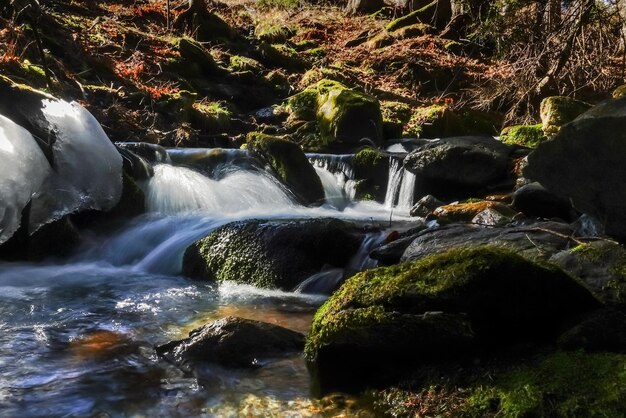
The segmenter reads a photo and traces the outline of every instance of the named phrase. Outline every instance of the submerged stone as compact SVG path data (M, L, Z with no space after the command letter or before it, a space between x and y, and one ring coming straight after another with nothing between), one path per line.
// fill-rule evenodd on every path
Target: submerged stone
M157 354L184 369L189 370L199 363L212 362L223 366L242 368L259 367L265 359L278 357L299 352L304 347L304 336L297 332L272 324L231 316L207 324L191 331L188 338L167 343L156 348Z

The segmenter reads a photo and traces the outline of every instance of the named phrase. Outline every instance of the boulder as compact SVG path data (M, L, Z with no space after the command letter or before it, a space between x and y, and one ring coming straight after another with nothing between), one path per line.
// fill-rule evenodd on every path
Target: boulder
M547 259L551 256L568 248L573 243L570 239L574 232L572 226L563 223L551 222L541 222L527 225L515 225L504 227L484 227L476 225L454 224L438 228L430 229L420 232L406 249L401 260L405 262L419 259L449 248L460 248L470 245L494 245L512 250L530 259Z
M621 244L605 240L600 240L578 245L573 248L564 250L553 255L550 260L571 274L581 279L598 298L608 305L615 305L623 308L626 307L626 250Z
M383 123L379 100L368 94L342 87L332 87L318 96L317 118L320 128L322 141L328 144L335 142L357 145L361 140L366 139L377 145L381 143L383 139L382 127Z
M462 358L470 353L475 339L487 345L499 345L514 341L554 339L564 324L574 317L599 307L600 303L581 285L557 267L532 262L511 251L494 247L465 247L444 252L410 263L364 271L350 278L316 313L305 347L305 355L320 391L359 388L390 383L412 369L441 360ZM428 312L443 312L430 318Z
M304 335L276 325L237 317L230 316L207 324L191 331L188 338L167 343L156 348L156 353L185 370L191 370L196 364L209 362L214 363L227 367L244 368L259 367L264 359L279 357L302 351L304 344Z
M543 99L540 105L540 115L542 123L543 132L548 135L557 134L562 126L572 121L577 117L591 108L590 104L569 97L559 96L553 96Z
M525 176L540 183L551 192L569 200L577 210L602 220L605 225L606 233L620 240L626 240L626 166L622 158L626 153L626 131L622 128L626 122L626 97L604 102L581 115L574 121L564 126L554 140L543 143L528 156L528 164L524 171Z
M247 135L247 143L248 149L258 156L270 166L280 181L284 183L300 202L306 205L321 204L324 200L324 191L321 181L300 147L289 140L254 132Z
M472 218L471 223L483 226L493 227L500 226L504 226L508 224L512 221L512 216L504 214L494 208L488 208L478 213Z
M579 323L561 335L557 342L558 348L569 350L584 350L587 352L595 351L626 352L626 314L619 310L607 308L598 310L584 319Z
M426 217L432 213L437 208L445 204L432 195L426 195L419 200L410 210L410 216Z
M339 220L325 219L296 221L267 221L257 220L233 222L217 229L204 238L191 245L185 252L183 263L183 274L193 278L221 281L229 280L261 287L291 290L312 274L319 272L325 266L344 267L357 250L361 240L357 229L352 225Z
M461 199L470 196L477 196L491 190L513 182L510 172L515 149L503 144L491 137L454 137L431 141L424 141L404 159L404 168L420 177L423 194L436 194L440 199L449 200Z
M504 128L500 134L500 140L505 144L522 146L529 148L535 148L542 142L548 139L544 133L542 124L538 124L536 125L517 125Z
M513 206L519 211L530 217L551 218L559 218L568 221L573 220L573 210L567 199L555 195L547 190L537 182L522 186L513 193Z

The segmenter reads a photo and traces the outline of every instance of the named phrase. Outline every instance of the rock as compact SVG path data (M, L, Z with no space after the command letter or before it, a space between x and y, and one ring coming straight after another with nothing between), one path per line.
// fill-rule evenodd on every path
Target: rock
M432 254L451 248L460 248L471 245L494 245L510 249L530 259L547 259L551 256L568 248L572 242L569 237L573 235L573 229L570 225L556 222L541 222L528 225L522 225L492 228L487 228L475 225L464 225L454 224L434 229L429 229L420 233L406 249L401 260L405 262L419 259Z
M259 287L292 290L305 279L318 272L325 266L344 267L357 250L361 240L355 227L343 221L327 219L296 221L265 221L257 220L233 222L215 230L206 237L191 245L185 252L183 263L183 274L193 278L222 281L229 280L241 283L251 284Z
M440 201L435 197L431 195L426 195L419 200L410 210L410 216L426 217L432 213L437 208L444 205L444 202Z
M566 249L552 256L550 260L571 274L581 279L596 296L606 304L626 307L626 251L622 245L609 241L601 240L578 245L571 249Z
M317 119L319 123L322 141L327 144L337 142L356 145L365 138L377 145L383 141L382 124L382 117L379 101L372 96L358 91L348 89L342 86L338 87L333 86L318 96Z
M361 198L367 188L367 193L377 201L384 201L389 174L389 154L374 148L366 147L357 152L352 159L352 166L354 173L354 178L364 180L357 189L361 192Z
M169 157L166 149L159 145L142 142L119 142L115 144L119 148L126 149L132 152L151 164L164 163L169 161Z
M257 154L270 166L276 175L303 204L308 205L324 203L324 191L320 180L315 171L298 145L288 140L259 133L249 133L247 139L248 149Z
M548 135L557 134L562 126L572 121L577 117L591 108L590 104L572 98L560 96L554 96L543 99L540 105L540 115L542 122L543 132Z
M439 104L419 108L415 111L412 118L412 122L417 125L420 138L439 138L464 135L465 131L461 117L446 105L437 105Z
M210 362L224 366L242 368L259 367L264 359L279 357L301 351L304 344L304 336L297 332L275 325L257 321L230 316L207 324L191 331L188 338L167 343L156 348L156 353L169 361L187 370L199 363Z
M436 209L433 214L439 221L452 222L469 222L480 213L487 210L492 210L497 212L504 216L512 217L516 214L510 208L500 203L491 201L477 201L479 202L460 203L441 206Z
M207 75L215 75L223 72L218 66L213 58L207 49L195 40L188 38L181 38L177 44L177 48L180 55L180 61L173 61L168 64L172 71L191 77L203 77Z
M258 46L255 58L266 66L274 68L282 68L291 72L303 72L310 68L310 64L301 58L296 51L286 45L278 44L273 45L263 42Z
M504 184L512 182L510 171L514 149L490 137L455 137L432 141L424 141L404 159L404 168L417 175L421 180L422 194L435 194L440 198L447 200L452 200L481 195L490 189L500 187Z
M616 88L612 93L612 97L616 99L619 98L621 98L626 96L626 84L625 84Z
M626 352L626 314L619 310L607 308L598 310L564 333L558 339L557 344L559 348L567 350L604 351L615 352Z
M528 165L524 171L525 176L540 183L551 192L569 200L577 210L602 220L605 225L606 233L620 240L626 240L626 167L621 156L626 155L626 132L622 129L625 122L626 98L605 101L581 115L574 121L564 126L554 140L543 143L528 156Z
M548 191L538 183L534 182L523 186L514 192L513 197L513 206L519 211L530 217L551 218L559 218L568 221L573 220L573 209L567 200L557 196Z
M478 225L491 227L502 226L509 224L512 220L512 217L508 216L493 208L488 208L478 213L473 219L472 217L471 223Z
M511 145L517 145L529 148L536 148L541 143L548 139L544 133L542 124L535 125L517 125L504 128L500 134L500 139L503 143Z
M305 347L305 355L320 391L360 388L390 383L412 369L441 360L466 356L475 338L488 345L527 340L555 338L563 324L580 314L597 308L601 305L585 288L557 267L534 263L511 251L494 247L468 247L446 251L411 263L368 270L351 277L316 313ZM429 319L427 312L444 312Z

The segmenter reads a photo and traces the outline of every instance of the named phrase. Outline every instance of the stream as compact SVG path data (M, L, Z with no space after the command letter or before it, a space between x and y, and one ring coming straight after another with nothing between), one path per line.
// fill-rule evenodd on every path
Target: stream
M109 230L82 230L82 245L69 259L52 259L40 263L0 262L0 410L3 416L59 417L64 416L283 416L287 417L318 416L323 412L318 402L310 398L310 379L301 355L274 361L257 370L236 370L207 365L197 376L189 376L156 356L154 346L185 337L190 330L212 320L232 315L269 322L306 333L316 309L326 300L323 295L267 290L227 282L220 285L187 279L181 275L182 254L190 244L230 221L249 219L303 219L329 217L357 222L402 224L408 220L414 177L402 174L397 164L392 164L386 204L354 201L353 180L347 156L308 155L325 188L326 204L315 208L298 205L288 190L263 168L241 163L241 151L232 149L230 157L210 166L195 166L199 154L209 154L212 150L171 150L163 161L154 165L154 176L140 184L147 198L147 213ZM385 231L365 235L360 249L346 268L361 270L377 265L366 254L385 237Z

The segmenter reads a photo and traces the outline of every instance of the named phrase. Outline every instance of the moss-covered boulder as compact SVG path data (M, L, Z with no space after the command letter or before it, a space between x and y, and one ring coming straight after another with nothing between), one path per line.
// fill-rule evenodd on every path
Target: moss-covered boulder
M433 104L433 105L421 107L416 109L411 118L409 124L413 131L422 138L440 138L465 135L496 135L499 131L502 124L502 119L501 115L494 113L471 110L467 110L458 112L454 110L449 106L445 104Z
M551 261L582 280L600 300L609 305L616 305L623 309L626 305L626 249L620 244L610 241L594 241L576 246L553 255Z
M267 67L277 68L282 68L288 71L297 72L303 72L310 68L310 64L306 60L302 59L296 51L288 46L283 44L270 44L263 42L258 47L256 51L256 58Z
M277 137L254 132L247 135L247 148L259 156L270 166L280 181L284 183L301 202L307 205L324 203L324 192L322 183L300 147L291 141Z
M547 136L543 133L543 124L538 124L536 125L517 125L504 128L500 134L500 140L504 143L511 145L518 145L530 148L536 148L539 144L547 139Z
M176 48L180 55L180 59L170 60L165 67L172 72L188 77L201 77L209 75L213 75L223 73L207 49L195 40L188 38L180 38L176 44Z
M437 28L441 29L445 27L452 17L452 6L450 0L416 0L418 1L406 2L405 5L409 5L413 11L392 21L385 28L390 32L418 23L433 23Z
M206 133L216 134L217 133L226 132L229 128L231 123L232 113L228 108L221 103L217 102L194 102L192 106L191 116L191 120Z
M561 126L572 121L577 117L591 108L590 104L569 97L559 96L554 96L543 99L540 105L540 116L544 133L548 135L553 135L559 132Z
M321 391L329 389L372 386L386 383L413 368L425 365L442 358L463 357L473 334L482 342L502 344L508 341L556 338L563 324L575 316L601 305L585 288L556 266L536 264L511 251L492 247L471 247L463 249L455 249L410 263L364 271L350 278L316 313L305 349L305 355ZM432 323L424 329L417 325L407 326L401 336L393 330L401 324L420 324L420 315L436 311L454 316ZM467 315L465 320L456 315Z
M389 155L377 149L368 147L362 149L355 154L352 159L352 166L355 178L360 180L357 186L357 194L356 198L360 199L371 200L384 201L389 172Z
M376 144L380 144L383 139L382 128L383 124L379 101L368 94L338 86L333 86L324 91L323 87L318 84L318 90L320 94L318 98L317 117L320 127L322 141L327 144L338 142L346 144L357 144L365 138Z
M342 268L359 248L360 240L357 229L350 224L337 220L317 219L298 221L264 221L258 220L234 222L217 229L188 248L185 253L183 263L183 273L189 277L214 281L233 281L268 288L291 290L311 275L318 272L326 265Z

